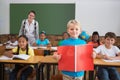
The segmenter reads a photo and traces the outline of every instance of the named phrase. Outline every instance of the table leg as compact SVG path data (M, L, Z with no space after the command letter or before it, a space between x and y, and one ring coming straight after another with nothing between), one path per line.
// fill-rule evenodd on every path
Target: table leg
M4 80L4 64L0 64L0 80Z
M40 77L38 69L39 70L38 68L38 64L33 65L35 66L36 72L36 80L40 80Z
M94 71L89 71L89 80L94 80Z
M47 80L51 79L50 78L50 68L51 68L49 64L47 64Z
M84 75L83 80L86 80L86 71L84 71Z
M39 67L39 75L41 76L40 79L40 80L44 80L44 73L43 72L44 64L41 63Z

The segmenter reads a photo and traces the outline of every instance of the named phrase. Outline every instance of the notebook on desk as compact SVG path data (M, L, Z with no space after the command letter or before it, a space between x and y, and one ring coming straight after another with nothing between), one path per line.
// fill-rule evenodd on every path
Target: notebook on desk
M26 60L30 58L30 55L22 54L18 55L13 55L13 60L17 59L18 60Z
M3 55L1 57L0 55L0 60L26 60L30 58L30 55L22 54L18 55L13 55L13 57L11 58L8 57Z

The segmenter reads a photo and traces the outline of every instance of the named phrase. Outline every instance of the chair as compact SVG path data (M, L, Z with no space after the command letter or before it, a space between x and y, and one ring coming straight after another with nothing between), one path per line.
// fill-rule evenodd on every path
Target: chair
M38 56L44 56L44 50L42 49L34 49L34 54ZM29 75L27 80L36 80L36 70L34 69L32 73Z
M0 46L0 55L2 55L5 51L5 46Z
M63 80L62 75L63 74L56 74L58 75L53 75L51 76L51 80Z

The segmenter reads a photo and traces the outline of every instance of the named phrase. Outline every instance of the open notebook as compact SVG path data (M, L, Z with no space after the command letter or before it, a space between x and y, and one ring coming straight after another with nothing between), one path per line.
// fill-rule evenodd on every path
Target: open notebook
M14 59L21 60L26 60L30 58L30 55L22 54L18 55L13 55L13 57L11 58L8 57L3 55L1 57L0 55L0 60L10 60Z
M92 59L93 46L91 45L86 45L88 44L84 45L72 46L59 46L58 49L58 54L61 54L62 56L58 63L59 65L58 66L59 70L71 71L78 72L76 71L87 70L93 70L94 69L93 58Z

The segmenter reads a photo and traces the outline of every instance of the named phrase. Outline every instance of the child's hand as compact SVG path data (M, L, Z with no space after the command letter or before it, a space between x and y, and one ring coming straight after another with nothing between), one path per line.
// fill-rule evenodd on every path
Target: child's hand
M53 57L54 58L58 60L62 59L61 58L61 55L60 55L56 52L54 52Z
M32 46L37 46L37 44L35 43L33 43Z
M106 55L104 55L103 58L107 60L112 60L112 57L110 57Z
M96 53L94 52L93 51L92 58L96 58Z

